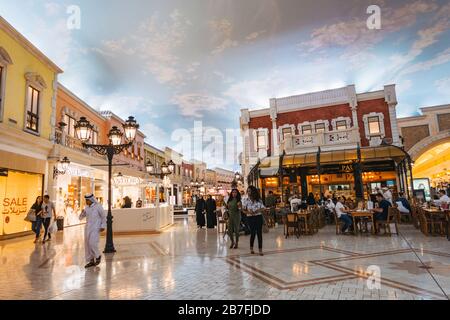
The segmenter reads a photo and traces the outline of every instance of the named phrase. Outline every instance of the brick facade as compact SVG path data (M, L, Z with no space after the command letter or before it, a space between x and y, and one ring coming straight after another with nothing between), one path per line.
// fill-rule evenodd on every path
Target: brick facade
M369 146L369 142L365 136L365 128L364 126L363 117L365 114L369 114L373 112L377 113L381 113L384 115L384 119L385 137L388 138L392 138L391 121L390 122L389 108L387 104L384 99L373 99L375 100L359 101L357 109L358 119L358 124L360 133L361 141L361 146Z
M282 126L286 124L292 124L296 126L296 134L299 134L297 127L297 125L301 123L306 121L311 122L319 120L328 120L330 125L329 130L332 130L331 125L331 121L339 116L344 117L352 117L350 106L347 104L342 104L340 105L336 105L304 110L292 111L294 112L281 113L277 115L277 127Z
M430 135L429 125L417 125L419 126L415 126L405 127L401 128L401 134L404 140L404 144L405 150L408 150L412 147L417 143Z
M439 131L449 130L450 128L450 113L446 113L444 114L439 114L438 116L437 114Z

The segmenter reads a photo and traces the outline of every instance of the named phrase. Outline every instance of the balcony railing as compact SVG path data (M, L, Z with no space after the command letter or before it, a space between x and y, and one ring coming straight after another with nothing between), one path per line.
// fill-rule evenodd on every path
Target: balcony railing
M287 136L285 140L280 144L281 151L293 151L298 149L323 147L326 146L335 146L350 145L358 143L360 139L359 136L359 132L357 128L352 128L345 130L338 130L326 132L322 132L310 134L301 135Z
M104 159L106 157L101 155L100 155L94 151L93 150L84 148L81 141L79 139L75 138L63 133L60 129L56 129L55 134L55 143L77 151L81 152L88 155L93 156Z

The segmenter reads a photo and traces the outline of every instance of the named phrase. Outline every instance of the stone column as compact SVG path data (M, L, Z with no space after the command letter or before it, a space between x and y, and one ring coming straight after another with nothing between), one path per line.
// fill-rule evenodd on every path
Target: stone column
M391 130L392 134L393 144L397 146L401 146L401 142L399 136L399 130L397 121L396 110L397 100L395 88L395 85L388 85L384 87L385 96L385 100L388 106L389 110L389 114Z
M270 152L271 156L279 156L280 152L279 148L278 133L276 119L277 121L277 108L276 99L270 99L270 115L272 122L272 127L271 138L272 142L271 145L272 147Z

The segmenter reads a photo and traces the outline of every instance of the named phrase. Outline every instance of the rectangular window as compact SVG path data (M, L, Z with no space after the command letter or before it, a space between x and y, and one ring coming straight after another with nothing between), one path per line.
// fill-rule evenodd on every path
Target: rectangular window
M369 134L372 135L380 134L381 132L379 117L378 116L374 116L372 117L368 117L368 120Z
M64 117L64 121L66 124L65 129L64 129L66 134L70 136L75 138L75 130L76 120L72 117L68 115L65 115Z
M284 140L290 135L292 135L292 129L290 128L283 128L282 131L282 139Z
M257 142L258 150L260 149L264 149L266 148L265 133L266 132L260 131L257 134Z
M40 92L34 88L30 86L29 85L27 92L28 100L27 111L27 115L26 128L33 131L38 132L39 130L39 104Z
M347 128L347 124L346 120L339 120L341 121L336 121L336 130L346 130Z
M316 124L315 125L315 130L318 134L320 132L325 132L325 123L318 123Z
M302 126L302 133L303 135L310 134L312 133L312 129L311 125L306 125Z

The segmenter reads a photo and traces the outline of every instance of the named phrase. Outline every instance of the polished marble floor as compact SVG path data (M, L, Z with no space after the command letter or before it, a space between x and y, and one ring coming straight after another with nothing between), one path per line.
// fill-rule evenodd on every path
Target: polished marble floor
M264 235L264 257L249 254L249 236L242 236L239 250L229 250L227 240L215 230L198 230L189 218L177 218L174 225L158 235L115 236L114 240L117 253L110 255L96 268L84 269L83 227L72 227L58 233L50 243L34 244L32 237L0 241L0 299L217 299L275 299L279 300L370 299L406 300L417 299L450 299L450 242L442 237L426 237L409 225L400 225L400 235L391 237L364 235L358 236L336 235L334 226L324 227L317 235L284 238L281 226ZM380 281L370 282L379 271ZM100 241L103 248L105 239Z

